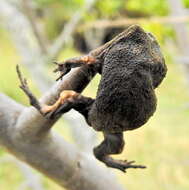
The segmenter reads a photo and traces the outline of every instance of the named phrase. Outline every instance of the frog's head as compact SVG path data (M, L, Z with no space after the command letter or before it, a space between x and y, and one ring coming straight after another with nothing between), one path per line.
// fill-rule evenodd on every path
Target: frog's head
M92 55L98 54L98 58L99 57L103 59L108 52L113 48L116 46L120 46L120 44L124 44L123 45L122 47L126 49L126 53L127 53L134 56L140 56L142 52L143 54L145 48L145 55L142 55L143 57L145 56L150 59L154 61L154 63L159 62L164 63L164 58L159 45L155 37L150 33L145 31L138 25L132 25L114 38L96 50L91 52ZM121 47L117 48L120 49L120 48Z

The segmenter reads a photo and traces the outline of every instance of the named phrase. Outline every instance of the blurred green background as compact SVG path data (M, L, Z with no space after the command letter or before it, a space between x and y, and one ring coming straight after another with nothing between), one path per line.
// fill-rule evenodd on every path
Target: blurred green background
M171 23L151 22L139 23L144 29L153 33L158 40L162 48L168 68L168 73L166 78L161 85L156 91L158 99L158 107L155 114L146 125L136 130L125 133L125 138L126 144L124 152L118 157L136 161L147 166L147 170L130 170L125 174L115 171L119 181L129 190L136 190L140 189L151 190L189 190L189 82L189 71L182 61L182 57L187 57L179 43L176 28L180 26L188 29L188 22L182 23ZM111 20L133 18L138 19L143 18L147 19L153 17L163 18L172 15L170 5L171 1L163 0L105 0L101 1L96 1L90 11L84 14L82 20L75 29L72 40L63 48L57 60L62 60L66 58L76 56L88 51L93 47L89 40L86 45L86 36L88 32L94 30L103 31L103 37L100 41L101 44L128 26L111 26ZM62 29L76 11L80 10L87 2L83 0L34 0L34 12L39 23L43 25L44 31L49 44L58 36ZM17 101L28 106L28 100L18 87L19 84L15 70L15 65L20 63L22 58L17 50L9 32L3 25L0 25L0 91L6 94ZM26 179L23 173L15 162L8 159L6 160L8 153L4 150L0 148L0 189L5 190L14 190L21 189L22 184ZM67 141L73 142L72 136L67 123L58 122L54 128L63 135ZM37 171L34 175L40 176L40 182L45 190L57 190L63 189L49 179L40 175ZM89 24L102 19L109 19L110 26L102 29L84 28ZM92 82L83 93L94 98L100 77L100 76L96 76ZM28 69L22 65L22 70L27 78L32 90L40 97L40 92L36 84L33 80ZM54 80L56 78L52 71L54 67L51 63L46 64L46 73L48 77ZM189 0L179 1L183 4L183 11L189 11ZM186 40L183 35L183 40L186 44L185 48L189 47ZM25 186L28 190L33 188ZM0 23L2 21L0 16Z

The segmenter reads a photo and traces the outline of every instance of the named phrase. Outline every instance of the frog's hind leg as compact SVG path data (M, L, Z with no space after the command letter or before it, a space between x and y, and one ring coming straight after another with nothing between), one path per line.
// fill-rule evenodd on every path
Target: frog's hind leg
M145 166L139 165L133 165L134 161L131 161L129 162L125 160L124 161L120 160L116 160L110 157L109 155L112 154L119 154L122 152L124 145L123 133L106 133L108 132L104 133L104 140L100 145L95 148L94 149L94 154L97 159L103 162L109 167L118 169L124 172L126 172L126 169L131 168L145 168Z
M74 109L82 114L88 122L88 113L92 105L95 100L89 97L82 96L81 94L71 90L64 90L60 95L59 99L52 105L48 106L44 106L42 112L48 119L52 119L57 116L64 113L69 111L70 109Z

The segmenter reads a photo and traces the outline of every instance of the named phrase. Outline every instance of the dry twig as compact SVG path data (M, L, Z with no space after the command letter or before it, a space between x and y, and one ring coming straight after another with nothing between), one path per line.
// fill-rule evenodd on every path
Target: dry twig
M18 86L22 89L29 99L31 105L37 109L40 113L42 113L41 111L41 107L42 107L40 103L30 90L27 83L27 80L24 78L23 77L21 73L18 64L16 67L16 72L17 70L18 77L20 81L20 86Z

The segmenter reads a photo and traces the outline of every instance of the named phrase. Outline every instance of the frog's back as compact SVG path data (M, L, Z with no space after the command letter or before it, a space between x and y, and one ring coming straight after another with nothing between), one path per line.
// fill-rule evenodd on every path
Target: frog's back
M106 53L103 65L102 75L98 90L96 99L90 111L89 118L91 124L94 129L102 131L117 132L134 129L139 127L146 123L156 110L156 97L154 91L153 79L152 72L153 68L158 68L158 71L153 75L159 77L158 81L160 84L166 73L165 67L158 44L152 41L152 48L149 43L147 34L141 31L138 33L135 31L134 35L127 38L122 39ZM160 56L160 61L154 59L153 54L155 48L156 54ZM155 63L159 67L154 67ZM160 73L158 75L159 69Z

